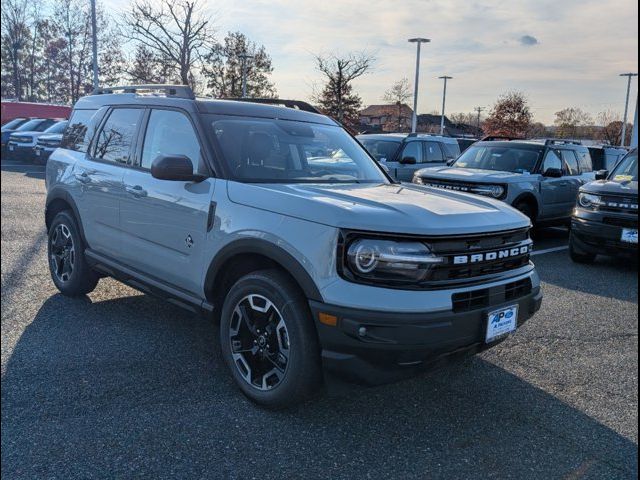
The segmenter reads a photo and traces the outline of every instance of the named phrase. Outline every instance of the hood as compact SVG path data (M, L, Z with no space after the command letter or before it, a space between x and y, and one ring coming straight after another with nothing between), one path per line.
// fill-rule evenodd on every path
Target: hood
M604 195L615 195L638 196L638 182L629 180L601 180L589 183L581 187L581 192Z
M35 138L42 136L44 132L36 131L12 131L10 137L18 137L27 136Z
M529 219L503 202L464 193L446 191L409 184L351 184L347 185L299 184L246 184L229 181L228 186L228 195L231 201L248 206L339 228L402 234L439 235L451 235L500 231L527 227L530 223Z
M39 139L45 141L60 141L62 140L63 134L59 133L54 133L56 134L44 134L39 136Z
M414 174L424 179L445 180L473 183L514 183L522 181L523 177L530 177L531 175L509 172L466 168L452 167L432 167L419 170Z

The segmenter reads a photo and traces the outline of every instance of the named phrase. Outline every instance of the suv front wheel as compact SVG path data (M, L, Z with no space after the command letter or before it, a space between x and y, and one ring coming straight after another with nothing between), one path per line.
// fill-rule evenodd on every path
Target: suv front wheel
M61 293L68 296L79 296L87 294L94 290L99 280L99 276L92 270L86 261L84 254L85 247L79 232L75 219L69 211L62 211L55 216L48 231L48 250L49 268L53 282Z
M305 297L288 276L278 270L264 270L249 274L239 279L230 290L224 302L221 318L220 333L222 354L236 382L245 395L257 403L274 408L280 408L295 404L311 396L320 386L322 381L319 344Z

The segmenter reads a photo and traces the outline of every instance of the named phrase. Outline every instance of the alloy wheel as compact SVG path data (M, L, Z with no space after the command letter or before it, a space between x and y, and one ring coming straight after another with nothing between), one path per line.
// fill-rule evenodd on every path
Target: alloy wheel
M62 282L68 282L72 275L75 262L75 248L73 238L70 230L66 224L57 224L50 236L50 261L52 271L58 280Z

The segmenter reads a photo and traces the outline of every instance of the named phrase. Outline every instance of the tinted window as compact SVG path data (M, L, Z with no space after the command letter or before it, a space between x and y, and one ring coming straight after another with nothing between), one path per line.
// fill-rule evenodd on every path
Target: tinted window
M97 110L74 110L66 128L61 145L64 148L81 152L86 152L92 135L87 135L88 127L90 122Z
M538 162L539 154L539 150L527 148L519 148L515 146L483 146L479 145L468 148L454 163L455 167L480 169L496 171L501 171L525 174L531 173L535 168Z
M558 153L553 150L549 150L545 158L543 169L543 173L551 169L562 170L562 161Z
M457 158L460 154L460 147L458 143L452 144L454 143L442 143L441 146L443 148L445 156L448 159L453 159Z
M142 113L142 109L135 109L119 108L113 110L109 116L98 136L94 152L94 158L119 163L127 163L129 156L131 147L140 119Z
M579 175L580 173L576 156L574 152L569 150L561 150L561 153L564 165L565 170L567 175L572 176Z
M588 173L593 171L593 167L591 157L588 152L580 151L582 152L577 152L580 169L582 173Z
M45 132L45 133L49 133L53 134L58 133L63 133L68 123L67 121L61 121L63 122L58 122L48 128Z
M200 146L197 136L189 119L183 114L177 111L161 110L152 110L147 127L143 146L141 167L150 168L153 161L158 155L186 155L192 162L197 168L201 157Z
M392 160L401 142L398 141L380 140L368 139L360 137L358 138L370 154L378 161L392 161Z
M444 157L441 148L437 142L424 142L426 155L426 162L444 162Z
M232 177L238 181L251 182L297 183L362 183L366 182L387 183L388 181L376 163L342 127L284 120L249 118L227 118L217 119L213 116L212 127L214 138L222 153L222 157Z
M422 163L423 161L422 142L415 141L406 143L403 149L401 157L402 159L411 157L415 159L417 163Z
M59 121L55 120L47 119L49 120L44 120L41 124L37 126L34 130L38 132L43 132Z

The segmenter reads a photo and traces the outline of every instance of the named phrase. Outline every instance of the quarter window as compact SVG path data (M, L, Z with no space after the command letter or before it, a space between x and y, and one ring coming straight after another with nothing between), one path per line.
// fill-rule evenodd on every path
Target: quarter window
M158 155L183 155L189 158L195 166L199 164L201 157L200 146L197 136L189 119L182 113L171 110L152 110L147 127L143 146L141 166L149 170L153 161ZM199 166L199 171L205 171L204 166Z
M96 110L74 110L67 127L64 133L62 143L61 142L62 148L68 149L84 153L86 153L92 135L87 135L91 119L95 116Z
M593 166L591 157L588 152L576 152L578 156L579 165L580 167L581 173L586 173L593 172Z
M112 162L126 164L129 158L132 143L140 121L142 109L117 108L112 111L99 134L94 153L94 158Z
M443 154L439 144L436 142L424 142L426 155L426 162L443 162L444 160Z

